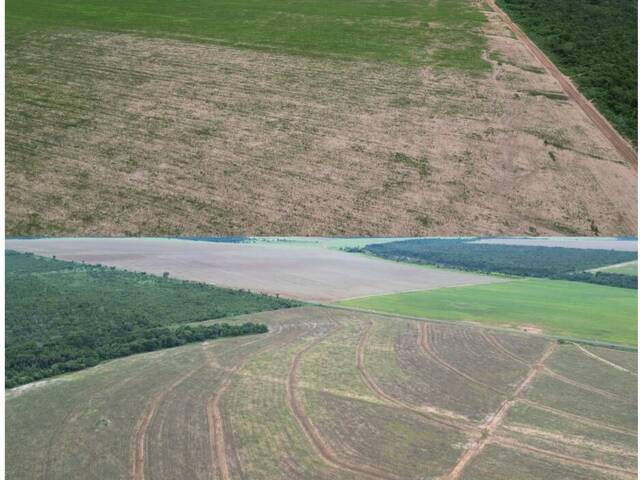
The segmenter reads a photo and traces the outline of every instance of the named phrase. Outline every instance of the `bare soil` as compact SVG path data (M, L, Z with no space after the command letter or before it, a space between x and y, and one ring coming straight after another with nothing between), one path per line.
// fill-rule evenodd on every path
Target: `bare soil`
M34 35L7 52L7 133L6 178L7 233L11 235L97 235L210 234L365 235L584 234L631 235L637 230L636 173L576 103L531 93L563 91L520 39L513 38L500 16L488 13L486 60L492 64L492 74L471 74L455 70L295 56L125 35L79 32Z
M158 275L168 271L171 277L210 283L225 287L248 289L252 291L311 301L329 301L362 296L504 281L497 277L414 266L343 252L317 248L244 244L228 244L181 240L134 238L130 239L62 239L8 240L6 244L9 249L31 252L60 259L113 266L133 271L142 271Z

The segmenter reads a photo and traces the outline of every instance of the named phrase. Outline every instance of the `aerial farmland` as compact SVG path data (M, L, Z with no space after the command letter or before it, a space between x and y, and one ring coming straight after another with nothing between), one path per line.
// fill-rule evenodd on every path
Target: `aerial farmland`
M630 111L636 90L625 83L609 93L602 71L630 77L634 65L603 66L596 72L566 68L596 100L620 135L553 70L539 59L494 3L474 0L318 2L188 1L7 0L7 232L11 235L335 235L584 234L634 235L637 227L634 112ZM593 18L617 18L618 35L602 39L605 61L613 52L622 60L635 58L629 2L615 1L610 16L594 11ZM536 15L512 0L498 3L525 22ZM584 41L609 31L600 24L579 31ZM569 38L561 45L574 57L582 44ZM560 19L570 18L570 7Z
M237 243L156 239L120 239L108 243L101 239L7 240L7 297L8 365L16 386L6 391L7 474L14 479L130 478L135 479L425 479L629 479L637 477L637 291L618 278L629 274L598 274L571 280L482 273L405 261L399 262L347 250L385 246L384 253L415 246L416 240L379 241L340 240L340 252L329 242L306 245L247 240ZM258 270L278 284L282 265L297 269L296 280L310 288L298 289L295 300L265 294L254 288L228 289L214 267L221 259L230 277L236 268L248 282ZM431 315L415 315L374 304L364 307L348 303L409 294L441 296L425 303ZM569 248L574 268L605 264L636 256L638 252ZM537 263L559 269L554 246L540 254L536 247L505 245L505 257L536 255ZM97 339L92 351L83 350L85 314L93 311L94 327L133 351L114 350L108 339ZM548 295L555 287L566 302L547 301L546 310L517 323L505 321L530 307L535 296ZM567 309L574 303L568 289L583 299L596 298L602 329L575 321L588 315L590 307ZM448 261L461 261L463 249L497 248L469 240L449 240ZM340 299L318 300L312 289L331 283L331 278L342 282ZM370 284L375 291L362 298L358 286L361 273L387 280ZM467 315L443 315L442 302ZM437 253L442 251L442 240L423 244ZM149 272L166 259L166 274ZM413 284L397 282L398 268ZM357 273L351 282L343 279L351 269ZM103 352L104 359L91 359L94 352ZM32 341L45 333L50 341ZM484 296L474 290L494 289ZM47 364L48 373L33 367ZM317 267L324 257L327 270ZM199 255L203 265L193 267Z

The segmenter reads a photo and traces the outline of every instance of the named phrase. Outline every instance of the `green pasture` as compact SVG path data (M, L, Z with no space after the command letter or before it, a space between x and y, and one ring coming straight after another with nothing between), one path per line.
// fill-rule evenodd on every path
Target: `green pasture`
M126 33L263 49L280 52L371 60L377 60L460 68L470 70L485 70L490 66L480 58L485 43L478 30L486 20L482 11L469 0L356 0L348 2L333 0L153 0L8 0L6 4L7 44L9 48L31 33L67 32L75 30Z
M496 326L520 327L525 326L537 326L547 334L633 345L637 345L637 291L633 290L576 282L541 279L528 279L493 284L431 290L361 298L341 301L341 305L390 313L435 319L471 321Z

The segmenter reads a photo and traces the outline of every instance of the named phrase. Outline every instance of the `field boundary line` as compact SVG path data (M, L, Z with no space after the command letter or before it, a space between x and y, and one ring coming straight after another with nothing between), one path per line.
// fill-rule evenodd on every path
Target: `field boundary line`
M546 70L559 84L565 92L583 112L592 123L603 135L623 158L637 171L638 161L636 152L626 139L621 135L586 97L582 94L568 77L563 74L560 70L546 55L502 9L496 4L495 0L486 0L491 9L501 18L506 25L527 48Z
M406 319L430 323L464 326L470 328L479 328L491 331L507 333L523 336L539 338L563 342L577 343L616 350L632 352L638 352L638 346L606 342L594 340L571 337L546 334L533 334L518 329L471 322L466 320L449 320L415 316L374 310L356 307L327 303L309 303L309 305L326 308L353 311L375 315L387 318L396 318Z
M325 464L337 469L379 480L395 480L400 479L396 475L384 472L366 465L358 465L341 459L331 446L326 443L317 428L306 414L301 401L297 394L298 388L298 375L300 360L304 354L334 333L341 329L343 325L338 325L326 334L313 340L295 354L291 362L286 387L286 398L289 409L311 444L313 448Z
M605 359L589 351L578 344L577 343L573 343L577 348L585 354L601 362L621 371L623 371L635 376L638 376L638 374L619 365L615 363Z
M475 458L484 448L490 441L492 436L504 419L510 409L516 402L517 397L528 387L537 375L544 367L544 363L552 354L557 346L557 343L551 343L545 350L536 364L532 366L527 375L519 384L511 396L503 401L499 408L484 422L482 435L479 441L475 442L465 450L452 470L445 478L447 480L456 480L461 476L467 464Z

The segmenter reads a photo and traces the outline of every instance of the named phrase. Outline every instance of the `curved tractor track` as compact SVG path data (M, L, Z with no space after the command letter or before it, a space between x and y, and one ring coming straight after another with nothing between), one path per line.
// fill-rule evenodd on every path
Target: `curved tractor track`
M637 170L637 153L633 148L613 127L587 98L583 96L573 84L555 65L528 37L493 0L487 0L488 4L495 13L504 21L507 26L516 36L530 51L534 56L554 78L560 85L565 92L579 107L583 112L613 146L619 154Z
M298 382L300 361L303 355L315 346L342 327L338 326L323 336L315 339L296 353L291 363L287 382L286 397L288 407L299 425L303 430L315 451L328 466L354 474L359 478L365 477L376 480L400 480L397 476L389 472L363 464L351 462L341 458L323 438L317 428L306 414L299 393Z

